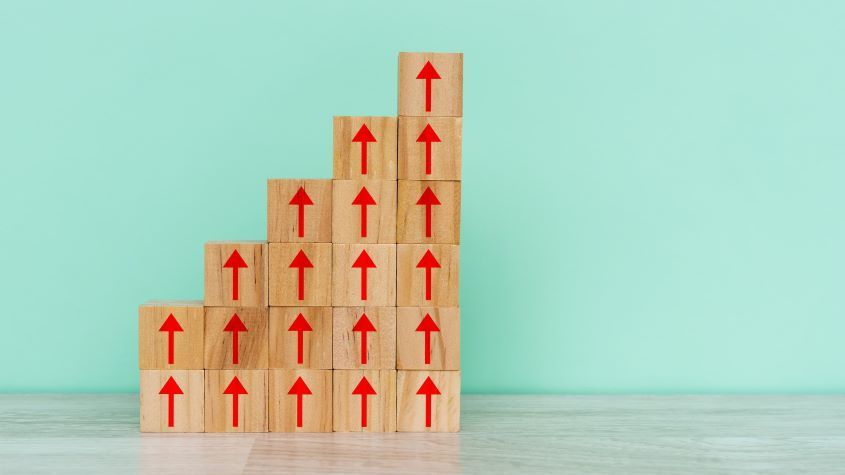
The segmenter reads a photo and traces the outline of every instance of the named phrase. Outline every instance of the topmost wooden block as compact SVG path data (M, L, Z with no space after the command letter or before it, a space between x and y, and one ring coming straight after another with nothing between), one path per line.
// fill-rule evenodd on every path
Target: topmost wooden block
M462 117L463 53L399 53L399 116L439 116Z

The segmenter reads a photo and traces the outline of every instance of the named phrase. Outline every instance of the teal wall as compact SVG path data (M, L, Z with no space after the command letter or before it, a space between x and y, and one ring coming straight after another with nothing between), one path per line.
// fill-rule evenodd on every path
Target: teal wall
M265 235L265 180L269 177L330 177L332 115L395 115L397 51L431 50L465 52L465 100L462 279L464 389L468 392L666 393L704 392L842 392L845 388L845 6L840 2L699 1L591 2L371 2L45 1L17 0L0 3L0 259L1 391L129 391L137 389L136 306L149 298L202 297L202 242L214 239L262 239Z

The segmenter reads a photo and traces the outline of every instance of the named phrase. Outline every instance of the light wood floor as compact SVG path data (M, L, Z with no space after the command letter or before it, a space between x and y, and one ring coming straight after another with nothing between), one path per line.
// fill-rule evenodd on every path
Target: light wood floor
M212 473L216 474L237 473L574 473L654 474L663 473L807 473L828 474L845 473L845 397L664 397L464 396L461 434L267 434L245 435L209 434L139 434L137 395L4 395L0 397L0 473Z

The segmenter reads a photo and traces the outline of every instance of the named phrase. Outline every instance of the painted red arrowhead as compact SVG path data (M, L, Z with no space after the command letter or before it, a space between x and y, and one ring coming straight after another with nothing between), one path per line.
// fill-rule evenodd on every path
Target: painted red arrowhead
M439 390L435 384L429 376L426 379L418 390L416 394L421 395L439 395L441 394Z
M224 328L224 332L244 332L248 331L246 326L240 318L237 313L234 313L230 320Z
M224 394L239 395L248 394L247 390L244 387L236 375L230 383L226 388L223 393Z
M359 319L353 327L353 332L376 332L377 330L369 319L366 314L362 314Z
M427 186L419 199L416 203L418 205L441 205L441 203L430 187Z
M169 378L158 393L162 395L166 394L170 395L174 395L178 394L179 395L184 394L180 387L176 382L173 377L169 377Z
M302 186L299 189L292 198L289 203L291 205L313 205L313 202Z
M158 331L167 332L183 332L183 329L177 320L171 312Z
M227 260L223 266L225 268L233 268L235 269L240 268L244 268L248 267L246 262L243 259L236 248Z
M423 67L417 75L416 79L441 79L440 75L434 67L430 62L431 61L427 61Z
M439 332L440 330L434 321L427 312L423 319L420 323L416 329L417 332Z
M351 142L359 142L363 143L370 142L377 142L376 138L375 138L366 124L362 124L361 128L358 131L353 138Z
M356 196L353 201L351 205L362 205L366 206L371 205L376 205L376 201L374 199L368 191L365 186L364 186Z
M291 263L289 267L292 268L313 268L313 265L306 255L303 250L300 250Z
M312 391L310 389L301 377L298 377L297 379L288 392L289 395L312 395Z
M441 140L432 127L428 123L419 136L415 141L420 143L424 142L428 143L437 142L441 142Z
M376 268L375 264L365 249L361 253L352 265L353 268Z
M426 250L426 252L416 266L418 268L439 268L441 267L439 263L431 252L430 250Z
M313 329L303 315L299 313L295 320L292 323L288 330L289 331L294 331L298 332L303 331L313 331Z
M376 391L369 382L364 375L361 380L354 389L352 393L354 395L377 395Z

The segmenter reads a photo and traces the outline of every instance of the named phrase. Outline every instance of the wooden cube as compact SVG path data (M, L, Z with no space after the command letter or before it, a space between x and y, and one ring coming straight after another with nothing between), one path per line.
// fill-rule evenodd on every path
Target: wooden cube
M397 117L345 117L334 117L334 148L333 152L334 174L333 179L355 179L359 178L395 180L397 176Z
M270 368L301 369L332 369L332 307L270 307L270 343L269 364Z
M205 370L205 432L268 432L268 426L268 370Z
M460 370L460 309L455 307L446 308L428 307L398 307L397 312L397 358L396 365L397 369L438 370Z
M418 306L455 307L459 306L459 246L444 244L398 244L397 249L397 306Z
M271 242L331 242L332 210L332 180L269 179L267 189L268 193L267 204L267 239Z
M140 432L204 432L204 370L140 370Z
M462 141L462 117L399 117L398 159L398 178L414 180L461 180Z
M205 307L205 369L268 369L268 312L266 307Z
M332 290L332 243L273 243L269 244L270 256L270 306L331 306Z
M396 246L392 244L333 244L333 275L332 284L333 296L332 301L334 306L396 306Z
M151 301L139 307L139 369L203 369L203 305L201 301Z
M210 242L205 244L205 306L232 306L255 307L267 306L267 243L252 241L242 242Z
M269 398L270 402L269 411L269 426L270 432L332 432L332 370L302 369L275 369L269 371Z
M398 379L397 388L398 393L397 412L398 417L397 428L399 432L456 432L460 430L460 371L398 371Z
M399 198L398 202L397 237L397 243L441 243L458 244L460 240L460 216L461 186L459 181L412 181L400 180L398 184Z
M422 52L414 53L404 52L399 54L399 116L447 116L458 117L462 116L463 53L438 53Z
M333 328L333 368L338 369L396 369L396 307L335 307L332 314Z
M335 370L333 376L333 428L335 432L396 432L396 370Z
M332 242L337 243L396 243L397 182L388 180L335 180L333 187L333 203Z

